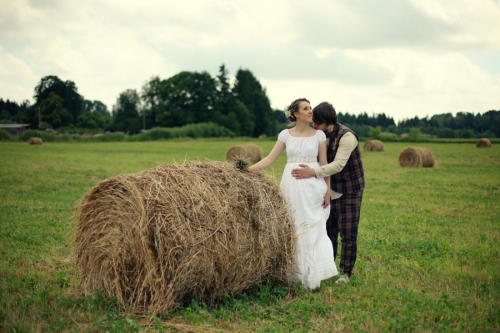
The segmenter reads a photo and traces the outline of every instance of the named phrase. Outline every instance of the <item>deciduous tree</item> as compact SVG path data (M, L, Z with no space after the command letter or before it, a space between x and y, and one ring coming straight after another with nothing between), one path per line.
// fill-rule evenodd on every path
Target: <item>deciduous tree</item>
M76 122L78 117L83 111L83 105L84 99L78 92L77 88L74 82L69 80L63 81L56 76L51 75L43 77L38 85L34 88L34 97L35 101L34 108L35 110L43 104L45 107L44 113L50 114L52 120L60 125L50 124L55 127L66 126ZM32 112L30 122L34 123L38 123L36 117L38 112ZM57 109L51 110L46 109L49 105L59 105ZM58 111L64 112L64 114L56 115ZM55 104L55 96L60 97ZM70 116L66 115L66 111ZM51 122L44 119L42 120L45 121ZM48 99L52 100L47 102Z
M48 96L41 101L38 105L40 113L40 120L51 125L53 128L57 128L71 124L71 114L65 107L63 98L54 92L50 92Z
M160 95L156 105L160 107L156 111L156 122L159 126L170 127L179 127L188 124L215 121L220 113L219 106L217 99L216 81L206 72L182 72L166 80L161 81L160 88Z
M128 89L120 94L115 105L113 109L113 129L124 132L129 133L138 133L141 129L141 120L139 114L141 103L139 95L135 89Z

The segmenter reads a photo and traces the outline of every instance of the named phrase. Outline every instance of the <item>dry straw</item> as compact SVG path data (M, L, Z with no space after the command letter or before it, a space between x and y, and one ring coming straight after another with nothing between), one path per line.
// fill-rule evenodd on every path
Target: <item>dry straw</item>
M237 145L230 147L226 153L226 161L232 161L239 158L245 159L249 159L253 163L259 162L262 158L262 153L260 147L252 143L247 143L249 144Z
M382 141L378 140L367 140L364 144L363 148L365 152L366 151L384 151L384 145Z
M485 138L482 138L476 142L476 147L479 148L490 148L491 146L491 141L489 139Z
M407 166L414 167L432 167L435 165L435 161L434 157L432 153L429 149L416 147L408 147L401 152L399 156L399 163L402 168Z
M28 144L31 145L42 145L42 143L43 143L41 138L37 137L30 137L28 141Z
M104 180L90 190L78 204L75 216L72 257L76 266L76 275L87 295L101 289L108 296L115 296L122 308L134 311L149 311L153 315L170 310L194 298L212 303L226 294L234 295L261 282L285 283L294 265L295 236L293 223L288 213L288 208L275 179L263 173L240 170L231 164L220 162L190 162L183 164L162 165L136 174L121 175Z

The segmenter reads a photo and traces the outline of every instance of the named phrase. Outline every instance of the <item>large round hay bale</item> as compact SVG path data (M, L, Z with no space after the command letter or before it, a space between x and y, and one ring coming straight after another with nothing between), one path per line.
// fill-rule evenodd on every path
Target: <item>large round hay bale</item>
M234 295L250 287L266 281L286 283L290 272L295 266L294 258L295 242L294 225L287 211L288 207L275 179L265 174L239 170L229 163L217 162L192 162L185 164L162 165L136 174L122 175L110 178L101 182L88 192L76 208L73 244L73 256L76 266L76 273L86 294L101 290L108 296L116 296L118 303L124 308L147 310L154 314L163 313L193 298L211 303L226 294Z
M226 153L226 161L231 161L236 158L249 159L253 163L257 163L262 159L262 155L261 148L255 144L251 143L247 143L249 144L237 145L230 147Z
M41 138L37 137L30 137L28 140L28 144L33 145L42 145L43 142Z
M485 138L482 138L476 142L476 147L479 148L490 148L491 146L491 141L489 139Z
M384 146L382 141L378 140L367 140L364 144L363 148L365 152L366 151L384 151Z
M434 157L432 153L429 149L425 148L413 147L408 147L402 151L399 156L399 163L401 167L409 166L412 167L433 167L435 163Z

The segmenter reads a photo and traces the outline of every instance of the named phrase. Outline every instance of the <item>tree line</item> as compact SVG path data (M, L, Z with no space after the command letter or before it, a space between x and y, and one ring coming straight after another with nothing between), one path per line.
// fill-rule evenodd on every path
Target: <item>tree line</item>
M340 112L338 116L340 122L348 126L352 129L361 137L375 137L382 133L379 139L384 139L389 141L401 136L414 134L412 136L444 138L478 138L482 137L493 138L500 138L500 110L490 110L482 114L478 113L477 114L466 112L457 112L456 116L450 113L437 114L429 117L420 118L416 116L413 118L400 120L396 125L393 119L382 114L369 116L365 113L358 114L358 116Z
M476 114L468 112L457 112L456 117L451 113L446 113L434 115L431 117L406 119L398 123L399 130L404 129L419 128L425 134L442 138L472 138L479 137L500 138L500 110L489 110L482 114Z
M28 123L33 128L44 130L57 129L61 131L99 131L122 132L132 134L158 127L163 128L176 128L199 123L213 123L227 129L236 136L258 137L263 136L275 136L277 132L286 127L288 122L281 110L273 110L265 89L251 71L246 69L239 69L231 86L226 67L222 64L217 75L213 77L207 72L192 72L184 71L166 79L156 76L147 81L140 90L128 89L120 93L115 104L110 112L105 104L97 100L86 100L78 91L76 84L72 81L64 81L53 75L43 77L34 90L34 105L25 99L21 104L0 98L0 123ZM431 137L451 138L500 137L500 111L491 110L481 114L458 112L455 117L450 113L438 114L431 117L405 119L396 124L393 118L387 117L384 113L369 115L365 112L357 115L339 112L338 117L340 122L350 127L361 137L374 137L381 133L396 135L419 132Z
M220 65L218 76L212 77L208 72L181 72L167 79L160 79L157 75L145 83L140 91L128 89L120 93L111 113L103 102L87 100L81 95L73 81L64 81L54 75L43 77L34 90L34 104L32 105L26 100L19 105L15 102L0 100L0 123L29 123L32 127L40 129L58 129L64 131L75 129L110 131L119 131L127 133L138 133L143 130L159 127L173 128L198 123L213 123L226 128L237 136L257 137L262 136L274 136L277 132L277 123L265 89L251 71L241 68L236 72L235 83L231 85L225 65Z

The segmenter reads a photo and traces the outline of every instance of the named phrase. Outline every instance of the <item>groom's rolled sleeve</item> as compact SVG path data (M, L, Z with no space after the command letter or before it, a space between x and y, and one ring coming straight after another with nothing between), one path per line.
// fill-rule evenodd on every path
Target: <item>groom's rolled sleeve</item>
M321 178L333 175L342 171L346 164L352 152L356 147L358 143L357 137L350 132L348 132L343 135L339 143L335 157L334 161L326 165L314 168L315 173L317 178Z

